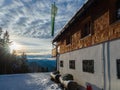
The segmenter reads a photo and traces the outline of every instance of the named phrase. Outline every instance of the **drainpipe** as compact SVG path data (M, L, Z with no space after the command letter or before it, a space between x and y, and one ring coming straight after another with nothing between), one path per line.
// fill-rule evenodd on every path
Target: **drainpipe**
M53 43L51 44L56 47L56 71L59 71L59 56L58 49L58 45L57 45Z
M109 47L109 41L105 43L104 42L102 46L103 50L102 49L103 53L103 62L104 70L103 68L104 72L104 90L111 90L111 86L109 85L111 85L111 81L110 68L110 47L109 49L110 45Z

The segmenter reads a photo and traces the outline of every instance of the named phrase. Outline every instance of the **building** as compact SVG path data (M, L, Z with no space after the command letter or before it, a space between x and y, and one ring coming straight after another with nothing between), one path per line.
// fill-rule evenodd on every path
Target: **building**
M81 86L81 90L87 90L85 89L89 84L92 88L92 90L120 90L120 0L87 0L89 1L85 4L83 6L72 18L63 28L53 40L52 43L56 46L52 51L52 55L57 57L57 68L60 72L62 75L66 73L72 74L74 76L74 80Z

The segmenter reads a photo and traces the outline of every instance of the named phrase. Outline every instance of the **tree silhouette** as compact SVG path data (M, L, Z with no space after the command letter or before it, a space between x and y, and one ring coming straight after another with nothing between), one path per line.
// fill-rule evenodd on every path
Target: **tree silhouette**
M27 57L25 53L23 52L24 53L20 56L17 56L15 49L11 55L9 46L11 43L9 38L9 34L7 30L3 35L3 38L2 36L2 32L3 34L2 29L1 27L0 29L0 74L5 74L20 73L24 73L29 72L28 67L26 63Z
M0 40L1 38L2 32L2 28L0 26Z

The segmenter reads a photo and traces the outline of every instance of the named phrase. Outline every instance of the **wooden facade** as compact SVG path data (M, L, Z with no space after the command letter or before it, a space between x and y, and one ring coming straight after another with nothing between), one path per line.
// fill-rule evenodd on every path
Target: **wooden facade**
M52 57L55 57L57 55L56 50L56 48L55 48L53 49L52 50Z
M68 23L58 35L54 38L53 43L56 42L57 42L58 47L60 47L60 51L59 53L61 54L75 50L76 50L87 47L91 46L104 42L111 40L117 39L120 38L120 19L116 19L116 4L117 0L89 0L75 15ZM87 35L85 31L84 33L85 27L87 24L88 22L89 26L88 26L90 31L89 31ZM55 51L54 49L53 57L54 56L56 56ZM85 32L86 36L82 34L84 34ZM69 42L69 43L66 42L70 41Z
M120 0L88 0L88 1L72 18L65 26L55 38L54 38L52 43L56 46L56 49L52 50L54 51L53 55L56 56L57 64L57 70L59 70L61 75L68 73L72 75L73 75L74 79L80 86L80 90L87 90L85 89L89 86L93 87L92 88L91 90L119 90L120 88L120 59Z

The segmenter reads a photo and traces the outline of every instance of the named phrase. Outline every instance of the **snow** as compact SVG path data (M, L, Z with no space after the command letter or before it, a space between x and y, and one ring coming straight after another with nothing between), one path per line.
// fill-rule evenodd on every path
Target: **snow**
M31 73L27 74L21 74L5 75L0 75L0 90L61 90L58 85L50 80L50 76L49 73Z

